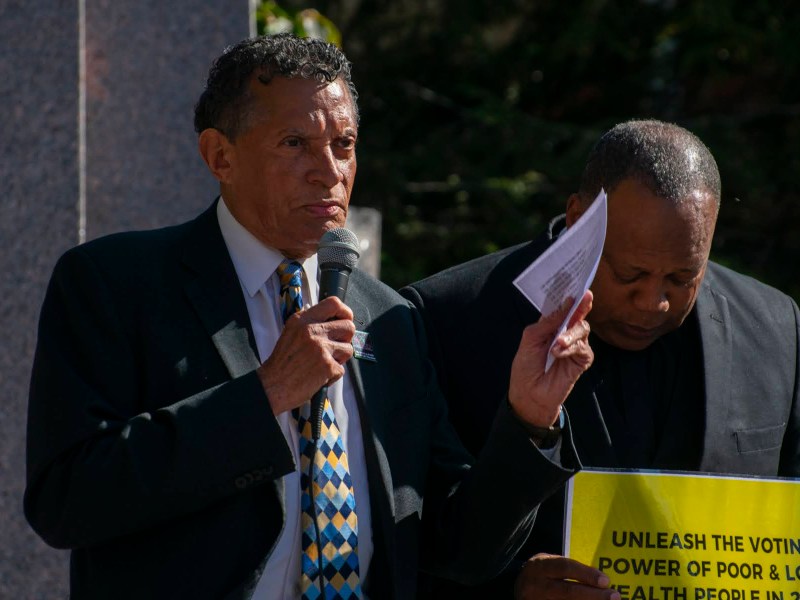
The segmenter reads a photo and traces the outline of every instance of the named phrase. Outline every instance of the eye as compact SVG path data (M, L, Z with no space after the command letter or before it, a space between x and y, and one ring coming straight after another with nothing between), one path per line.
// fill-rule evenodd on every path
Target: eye
M635 282L641 278L641 272L633 275L623 275L615 271L614 275L618 282L624 284L630 284Z
M615 264L604 252L601 256L601 262L604 264L614 281L623 285L631 284L641 278L642 272L635 269L637 268L624 264Z
M691 277L672 275L674 276L670 276L670 279L675 286L690 288L695 284L696 280L696 276Z
M300 138L295 136L291 136L284 138L281 142L282 145L290 147L298 147L302 145L304 141Z
M351 150L355 148L356 142L356 137L347 136L340 138L336 142L339 148L346 150Z

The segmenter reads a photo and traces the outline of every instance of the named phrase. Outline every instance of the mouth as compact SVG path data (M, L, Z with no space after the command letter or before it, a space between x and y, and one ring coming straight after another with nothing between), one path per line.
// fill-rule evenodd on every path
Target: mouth
M333 201L321 201L305 205L305 210L315 217L324 218L332 218L344 212L344 208L339 202Z
M619 323L619 329L627 338L637 340L647 340L652 339L658 336L660 329L659 327L642 327L625 323Z

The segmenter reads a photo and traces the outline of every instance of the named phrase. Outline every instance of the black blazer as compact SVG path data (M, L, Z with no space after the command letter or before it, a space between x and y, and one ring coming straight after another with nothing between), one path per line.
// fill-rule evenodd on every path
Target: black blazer
M691 318L698 320L703 359L704 405L698 407L705 420L702 454L696 458L699 471L770 476L800 476L800 407L797 400L800 383L798 308L794 301L777 290L710 262ZM451 419L468 450L478 453L487 438L489 420L506 393L512 361L525 326L538 320L540 315L511 282L549 246L563 225L563 217L553 220L547 232L534 241L491 254L444 271L400 291L420 308L428 332L431 354L439 376L440 385L448 401ZM582 466L616 467L618 463L592 383L583 376L565 403L570 417L574 445ZM524 559L539 551L562 553L563 493L561 489L539 512L533 534L518 557ZM477 401L463 402L466 392L477 392ZM492 590L503 584L510 595L511 576L504 583L495 582ZM461 597L472 597L464 590ZM473 592L479 598L485 592Z
M33 528L52 546L71 549L71 598L249 598L284 522L282 477L296 466L256 375L257 353L241 289L218 226L214 206L190 223L165 229L112 235L69 250L57 263L43 305L31 384L28 429L28 480L24 509ZM493 412L494 427L474 468L452 429L427 355L425 331L415 310L396 293L358 270L351 278L347 301L354 312L357 329L368 332L377 362L353 359L349 364L364 431L375 553L365 589L373 598L411 598L415 593L418 566L467 583L491 576L505 566L531 529L537 504L570 473L545 461L507 410Z

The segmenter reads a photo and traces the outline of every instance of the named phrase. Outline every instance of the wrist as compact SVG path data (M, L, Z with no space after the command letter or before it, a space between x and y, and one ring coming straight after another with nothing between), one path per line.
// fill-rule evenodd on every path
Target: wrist
M527 432L532 442L540 449L548 449L554 447L560 438L562 430L565 424L565 418L563 409L559 406L557 416L550 426L538 426L520 417L508 400L509 407L513 416Z
M553 425L546 427L539 427L527 425L530 437L534 444L540 449L551 449L557 444L561 436L565 421L564 413L560 409L558 419Z

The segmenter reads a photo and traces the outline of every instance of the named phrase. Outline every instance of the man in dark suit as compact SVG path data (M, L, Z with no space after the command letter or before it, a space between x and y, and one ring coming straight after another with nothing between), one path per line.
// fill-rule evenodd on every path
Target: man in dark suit
M390 289L356 269L351 275L346 304L334 296L319 301L317 247L323 233L344 224L356 169L357 107L348 61L333 45L285 35L247 40L229 49L215 62L195 114L200 153L220 185L221 195L205 213L185 224L159 230L116 234L69 250L56 265L42 310L30 395L25 513L35 530L52 546L71 549L71 598L159 598L413 598L420 567L466 583L490 577L502 569L529 533L538 503L570 473L542 457L534 442L592 358L585 316L592 300L586 295L570 329L557 340L555 369L543 374L545 351L557 328L557 317L529 329L527 347L520 351L509 401L498 409L484 450L473 466L452 428L428 358L423 325L412 306ZM310 439L309 398L326 385L322 440Z
M600 139L590 155L578 191L568 199L566 214L555 219L538 239L454 267L402 290L422 312L441 387L449 402L451 419L469 451L479 453L487 439L489 418L506 393L512 363L524 328L541 317L511 282L584 213L602 187L608 192L607 236L593 284L594 302L589 318L595 360L565 401L577 454L583 466L662 469L771 476L800 476L800 439L798 306L787 295L708 260L720 199L720 178L712 154L696 136L678 126L655 121L632 121L615 126ZM519 598L607 598L611 592L571 580L581 565L557 555L562 551L563 489L542 505L531 537L518 555L520 562L540 552L525 564L515 588ZM489 586L495 597L510 597L514 571ZM459 597L486 597L484 588L460 591ZM455 587L442 583L438 595L455 594ZM462 401L467 391L477 392L478 402Z

